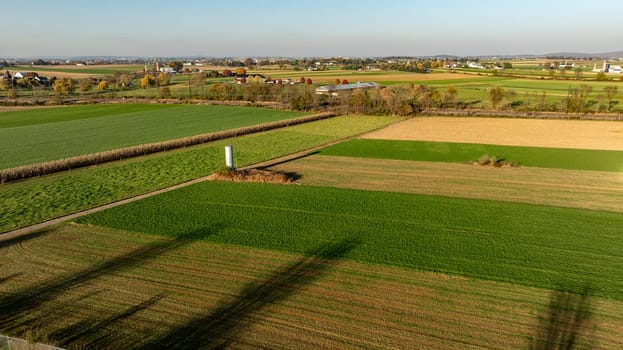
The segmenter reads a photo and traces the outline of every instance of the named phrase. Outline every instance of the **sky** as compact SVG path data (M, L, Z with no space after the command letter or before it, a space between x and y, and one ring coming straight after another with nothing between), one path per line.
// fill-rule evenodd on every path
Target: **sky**
M623 1L619 0L523 0L519 1L461 0L316 0L312 1L286 0L185 0L181 1L145 0L5 0L1 7L4 33L0 49L0 57L9 58L25 57L128 56L293 57L428 56L445 54L461 56L492 55L539 54L557 52L597 53L623 50Z

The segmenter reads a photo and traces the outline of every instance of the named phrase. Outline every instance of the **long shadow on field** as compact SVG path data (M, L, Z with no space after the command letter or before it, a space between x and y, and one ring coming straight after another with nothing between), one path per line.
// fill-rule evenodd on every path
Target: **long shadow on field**
M0 249L6 248L16 244L22 243L28 241L45 235L53 231L53 229L46 229L38 231L31 233L22 235L9 239L3 239L0 233Z
M14 273L8 276L4 277L0 277L0 284L2 284L13 279L22 275L24 274L20 272L21 273Z
M50 334L49 338L61 343L87 349L102 348L106 348L118 343L116 339L124 335L119 329L118 323L133 316L143 310L150 308L164 298L164 294L159 294L144 301L125 310L119 314L113 315L103 319L99 319L92 317L78 322L62 329L56 331Z
M310 156L321 153L320 151L314 151L312 152L306 153L302 155L292 158L268 164L268 165L260 167L257 169L264 170L268 170L269 168L288 163L302 159L303 159Z
M181 247L217 231L218 227L202 229L180 235L175 238L157 242L140 247L124 254L77 272L71 272L63 276L58 277L35 286L27 287L0 298L0 329L3 333L21 336L26 331L31 331L33 322L39 324L39 320L29 318L28 313L35 315L39 312L33 312L44 304L49 302L53 303L58 296L102 276L134 267ZM55 305L49 306L45 305L46 313L53 313L60 310L55 310Z
M144 349L160 348L165 349L217 349L224 348L236 340L250 321L250 317L266 306L283 300L295 293L302 287L312 283L328 273L330 268L336 265L339 259L346 255L360 243L354 240L345 240L335 244L325 245L311 252L305 257L274 273L266 280L248 285L234 302L224 305L207 315L192 320L159 339L148 344Z
M553 291L550 297L550 302L547 310L540 318L536 336L533 340L530 349L535 350L570 350L578 348L586 349L590 349L594 342L591 336L591 300L588 287L580 294L564 291Z

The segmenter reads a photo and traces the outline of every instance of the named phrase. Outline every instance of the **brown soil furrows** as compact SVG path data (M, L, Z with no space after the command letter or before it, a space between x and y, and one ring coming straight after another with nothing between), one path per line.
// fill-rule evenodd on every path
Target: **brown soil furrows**
M284 163L269 169L276 171L295 172L301 176L300 183L306 184L358 189L413 193L517 202L566 207L623 212L623 175L619 173L532 168L493 168L462 164L373 159L327 156L312 156L290 163Z
M537 332L538 316L547 310L550 300L550 291L496 282L348 261L337 261L238 246L194 241L126 260L119 266L108 262L144 247L166 244L172 239L104 228L66 224L38 237L2 247L4 260L0 266L0 307L4 311L0 332L21 336L27 329L30 334L61 346L112 348L142 348L157 344L160 338L178 341L177 345L199 345L190 338L203 327L195 320L204 320L217 329L227 326L215 344L236 348L366 348L507 349L528 348L528 342ZM623 344L623 302L598 299L593 302L593 331L587 334L596 344L595 349L620 348ZM57 284L69 275L81 275L102 264L111 268L105 273L89 274L71 284ZM13 293L24 293L33 296L33 303L13 306L2 301L14 299ZM41 294L40 288L53 285L54 295ZM38 252L38 257L21 255L21 251ZM52 262L45 270L39 268L46 260Z
M616 121L553 120L530 119L490 118L450 117L417 117L362 136L366 138L396 140L412 140L503 145L563 148L611 150L623 150L623 123Z

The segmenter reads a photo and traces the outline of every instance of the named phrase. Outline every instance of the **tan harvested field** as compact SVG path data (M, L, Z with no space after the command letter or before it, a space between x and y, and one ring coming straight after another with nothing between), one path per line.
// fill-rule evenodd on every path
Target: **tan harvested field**
M425 162L328 156L311 156L288 163L284 163L269 169L273 170L296 173L301 176L300 180L302 184L368 190L411 193L515 202L554 206L623 212L623 174L610 172L582 171L555 169L506 167L502 168L464 164Z
M175 240L123 231L69 224L15 241L0 241L3 258L0 268L0 334L27 335L32 339L78 348L104 348L125 349L155 347L256 349L383 348L420 349L526 349L537 332L540 316L548 314L548 306L552 300L564 299L559 293L507 284L390 267L340 261L182 239ZM580 331L579 342L585 334L590 336L595 349L614 349L623 347L623 301L592 299L590 303L593 319Z
M357 81L368 82L372 81L377 82L386 82L391 81L408 83L406 82L412 82L416 83L421 81L446 80L457 79L455 80L468 79L474 79L473 75L446 73L432 73L428 74L393 72L388 72L385 74L372 75L374 74L357 74L357 72L346 72L342 75L336 76L325 76L319 75L315 76L313 72L309 72L308 76L312 79L314 83L335 83L335 78L345 79L352 83L356 83Z
M413 140L506 145L563 148L614 150L623 150L623 122L611 121L559 120L527 119L448 117L417 117L362 136L366 138L397 140Z

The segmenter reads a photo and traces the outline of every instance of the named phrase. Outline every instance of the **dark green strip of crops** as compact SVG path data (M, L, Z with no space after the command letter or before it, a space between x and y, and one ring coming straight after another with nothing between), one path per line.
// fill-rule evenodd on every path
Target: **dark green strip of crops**
M509 146L496 145L417 141L359 139L355 139L323 149L319 154L324 155L421 161L460 163L469 163L477 161L485 155L496 157L520 166L577 170L587 170L617 172L623 172L623 151L549 148Z
M381 192L374 192L317 187L253 184L213 183L199 184L81 218L79 222L153 234L172 236L195 233L210 241L294 252L304 252L326 243L348 240L357 244L347 258L365 262L378 263L510 282L552 289L582 290L588 286L598 295L623 300L623 242L620 238L623 227L623 216L615 213L487 201Z

